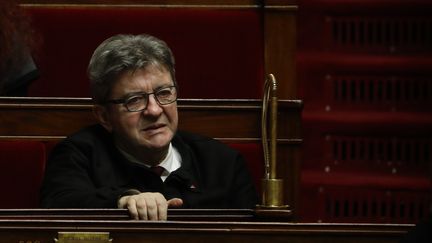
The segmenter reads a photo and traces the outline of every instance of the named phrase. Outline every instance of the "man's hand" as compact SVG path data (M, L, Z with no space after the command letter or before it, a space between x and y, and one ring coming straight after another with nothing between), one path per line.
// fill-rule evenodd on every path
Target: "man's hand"
M174 198L167 201L163 195L159 193L151 193L147 192L135 195L123 196L118 201L118 208L127 208L132 218L138 220L138 219L147 220L167 220L167 211L168 207L178 207L182 206L183 202L180 198Z

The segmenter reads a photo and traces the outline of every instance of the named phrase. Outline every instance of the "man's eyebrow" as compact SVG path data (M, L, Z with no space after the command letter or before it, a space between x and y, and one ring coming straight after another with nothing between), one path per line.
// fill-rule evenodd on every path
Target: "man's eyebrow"
M123 95L122 98L119 99L126 99L130 97L138 95L147 94L146 92L140 91L136 91L134 92L130 92Z
M134 95L147 94L150 92L140 91L132 91L130 92L126 92L122 97L126 98ZM151 93L154 92L158 90L174 86L176 86L172 83L165 83L167 84L162 84L153 88L153 91L149 93Z
M158 90L174 86L175 85L171 83L169 84L165 84L158 86L157 87L153 89L153 92Z
M154 88L152 92L139 91L135 91L129 92L123 95L123 99L126 98L137 95L148 94L148 93L152 93L159 90L173 86L174 85L168 84L164 85L162 85Z

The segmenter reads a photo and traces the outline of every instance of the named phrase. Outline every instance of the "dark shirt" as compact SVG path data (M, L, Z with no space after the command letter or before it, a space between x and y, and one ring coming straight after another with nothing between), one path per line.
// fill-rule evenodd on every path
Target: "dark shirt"
M181 198L184 203L184 208L253 208L257 202L257 195L252 180L242 156L236 151L213 139L185 132L177 132L172 141L173 146L178 150L182 159L181 167L170 174L164 182L146 167L129 161L115 147L111 134L98 124L84 129L60 142L53 150L48 161L41 191L41 206L47 208L117 208L117 199L125 190L136 189L142 192L161 192L166 199Z

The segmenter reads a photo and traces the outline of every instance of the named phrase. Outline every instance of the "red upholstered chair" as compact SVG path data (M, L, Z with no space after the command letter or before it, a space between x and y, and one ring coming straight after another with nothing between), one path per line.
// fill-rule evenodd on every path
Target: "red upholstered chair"
M240 152L246 160L248 169L252 176L256 187L259 192L261 189L261 180L264 174L264 162L263 151L262 147L260 143L227 143L230 147Z
M38 141L0 141L0 193L2 196L2 200L0 200L0 208L33 208L38 207L39 190L44 173L45 163L45 147L43 143Z

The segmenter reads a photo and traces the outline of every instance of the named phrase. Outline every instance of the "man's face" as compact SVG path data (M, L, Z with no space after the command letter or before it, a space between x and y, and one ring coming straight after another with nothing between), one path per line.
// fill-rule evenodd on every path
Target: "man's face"
M123 104L110 104L106 111L106 122L102 123L106 129L110 131L114 134L117 145L126 151L132 154L136 154L145 151L162 150L167 148L177 129L178 123L178 119L177 106L176 102L166 105L160 105L155 99L155 95L149 95L146 110L135 112L129 112ZM131 72L124 73L113 86L111 92L110 99L121 99L127 97L132 94L142 92L151 93L158 89L174 85L170 73L164 68L153 66L148 67Z

